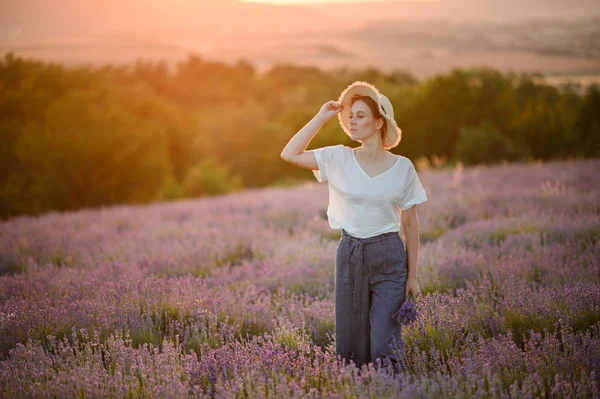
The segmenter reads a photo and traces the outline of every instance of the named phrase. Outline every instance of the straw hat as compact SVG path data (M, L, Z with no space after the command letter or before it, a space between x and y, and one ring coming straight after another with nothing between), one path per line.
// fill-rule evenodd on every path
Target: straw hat
M350 133L350 129L348 125L349 119L349 115L351 111L351 99L354 94L371 97L377 104L381 114L385 117L387 127L383 141L383 145L385 149L390 149L398 145L401 140L401 130L398 126L394 118L394 113L392 105L387 97L378 91L376 87L368 83L360 81L355 81L342 92L338 101L344 108L338 114L338 118L341 125L346 134L351 137Z

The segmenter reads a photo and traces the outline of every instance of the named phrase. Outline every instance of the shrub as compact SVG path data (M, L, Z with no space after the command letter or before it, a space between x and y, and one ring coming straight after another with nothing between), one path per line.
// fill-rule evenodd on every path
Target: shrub
M517 144L512 142L499 131L494 125L487 121L482 121L477 127L469 126L461 128L456 146L455 156L467 165L480 164L487 164L496 163L505 160L517 160L525 158L527 153L525 146L521 144Z

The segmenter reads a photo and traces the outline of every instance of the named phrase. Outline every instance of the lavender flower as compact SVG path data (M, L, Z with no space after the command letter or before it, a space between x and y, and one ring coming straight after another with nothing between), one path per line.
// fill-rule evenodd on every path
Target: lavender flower
M422 180L432 191L427 211L418 217L427 243L421 247L423 290L429 293L416 301L412 295L390 318L413 327L389 344L404 375L393 377L367 369L358 379L355 366L343 366L336 352L334 276L335 245L326 220L318 216L327 202L327 185L255 190L224 196L144 206L123 206L0 221L0 397L144 396L205 397L340 397L351 391L357 397L370 397L375 392L400 392L400 397L597 397L600 344L597 315L600 298L598 251L600 160L549 163L533 167L527 164L423 172ZM540 190L558 178L567 190ZM384 357L383 368L393 359Z
M395 312L392 316L394 318L399 322L404 325L409 325L413 323L419 317L419 313L416 308L414 301L410 300L405 300L399 310Z

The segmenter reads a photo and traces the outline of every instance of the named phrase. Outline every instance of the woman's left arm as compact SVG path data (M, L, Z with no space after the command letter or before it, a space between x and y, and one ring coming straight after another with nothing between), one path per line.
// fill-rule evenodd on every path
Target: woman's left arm
M412 293L414 299L416 300L417 296L421 294L418 282L419 279L417 269L418 265L419 243L419 223L416 204L411 207L401 212L401 224L405 235L408 273L405 292L405 301L408 297L409 293Z

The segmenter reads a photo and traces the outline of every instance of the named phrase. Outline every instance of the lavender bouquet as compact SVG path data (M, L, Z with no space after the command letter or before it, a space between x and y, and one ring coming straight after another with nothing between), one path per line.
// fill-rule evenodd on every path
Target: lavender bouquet
M402 305L399 310L392 314L393 319L394 318L399 322L404 325L409 325L418 319L419 315L414 301L407 299Z

